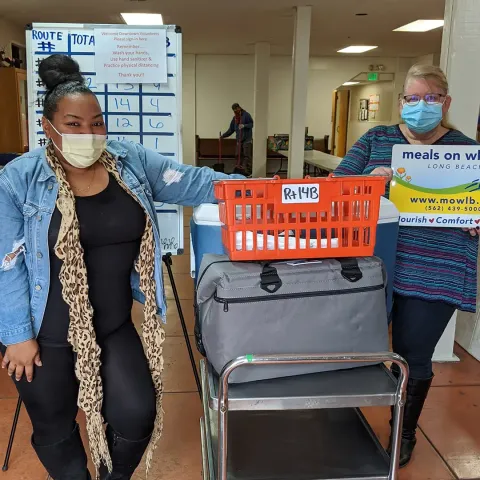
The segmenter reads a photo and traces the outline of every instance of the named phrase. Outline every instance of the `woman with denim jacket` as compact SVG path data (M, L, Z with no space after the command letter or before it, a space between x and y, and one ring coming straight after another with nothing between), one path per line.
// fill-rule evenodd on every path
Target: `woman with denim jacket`
M0 350L3 356L2 365L14 379L33 425L32 446L53 480L85 480L90 478L86 456L76 421L78 405L85 412L92 459L101 479L130 480L145 451L149 463L162 429L162 346L164 334L158 312L164 319L166 307L162 281L160 233L153 202L187 205L214 202L213 181L230 177L206 168L196 168L175 163L140 145L106 141L106 128L97 98L87 87L76 62L64 55L53 55L40 63L39 74L46 88L42 125L49 142L45 149L35 150L11 162L0 173ZM131 320L133 298L144 303L143 339L145 350Z

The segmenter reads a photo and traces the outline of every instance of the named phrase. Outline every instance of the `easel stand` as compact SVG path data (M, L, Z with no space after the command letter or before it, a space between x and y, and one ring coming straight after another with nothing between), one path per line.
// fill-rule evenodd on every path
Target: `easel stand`
M6 453L2 470L4 472L8 470L9 462L16 430L22 404L22 400L19 395L18 399L15 413L11 431L8 444Z
M183 312L180 300L176 286L172 269L172 254L167 252L162 258L163 262L165 263L172 288L181 324L189 356L199 395L202 397L202 389L199 375L197 369L195 360Z

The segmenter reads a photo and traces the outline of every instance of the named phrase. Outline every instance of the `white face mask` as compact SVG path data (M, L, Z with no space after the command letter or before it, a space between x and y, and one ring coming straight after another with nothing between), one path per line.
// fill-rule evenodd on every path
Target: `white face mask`
M92 166L99 159L106 147L107 135L81 134L63 134L59 132L49 120L50 124L57 134L62 137L62 150L52 141L52 142L62 154L66 161L74 167L83 169Z

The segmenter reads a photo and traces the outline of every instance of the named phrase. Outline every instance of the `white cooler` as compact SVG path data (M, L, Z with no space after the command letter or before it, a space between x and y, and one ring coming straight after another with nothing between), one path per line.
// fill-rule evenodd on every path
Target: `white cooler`
M225 253L221 238L221 223L219 217L219 213L218 206L213 204L203 204L193 210L193 217L191 221L191 237L192 245L191 254L192 276L196 279L204 253L222 254ZM390 311L392 303L393 283L399 222L399 213L394 204L382 196L379 219L377 226L377 239L374 254L384 261L388 275L387 298L388 311Z

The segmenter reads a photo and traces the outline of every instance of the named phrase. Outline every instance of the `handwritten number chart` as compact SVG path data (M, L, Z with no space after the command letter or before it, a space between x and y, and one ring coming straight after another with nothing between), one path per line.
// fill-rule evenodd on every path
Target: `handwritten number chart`
M27 32L28 84L29 92L29 124L30 144L33 148L46 146L47 140L41 126L45 90L38 75L38 66L43 59L55 53L67 54L77 61L89 87L97 97L103 112L109 139L139 143L179 163L183 163L181 134L182 90L181 65L182 54L180 29L174 26L156 27L134 27L123 25L34 24ZM166 39L167 74L166 81L160 78L158 83L138 83L132 78L131 83L114 83L104 84L97 81L99 77L95 64L96 40L95 32L117 29L127 33L131 29L147 31L151 28L166 30L160 38ZM157 204L156 208L162 228L162 241L164 252L183 253L183 208L173 205Z

